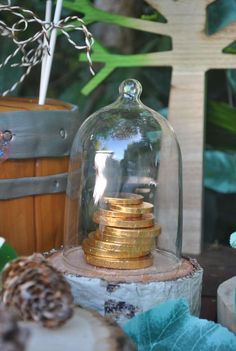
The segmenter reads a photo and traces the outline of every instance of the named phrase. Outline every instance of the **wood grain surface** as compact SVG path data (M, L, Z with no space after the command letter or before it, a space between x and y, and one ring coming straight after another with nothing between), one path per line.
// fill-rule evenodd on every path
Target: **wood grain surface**
M236 37L236 21L212 35L206 34L207 15L206 17L207 6L212 4L214 0L146 0L153 8L161 12L167 18L167 24L157 23L153 24L158 34L169 35L172 40L172 50L164 52L153 53L149 63L156 66L172 66L172 74L168 118L176 132L182 152L183 160L183 203L184 207L183 236L183 251L192 254L199 254L201 249L202 205L202 195L204 132L205 86L205 73L211 69L219 69L236 68L235 55L223 53L223 49L234 41Z
M37 251L46 251L62 245L63 235L65 194L51 194L47 195L29 196L18 199L0 201L0 236L5 237L8 242L13 245L17 252L22 255L31 253ZM0 164L0 179L11 179L25 177L43 176L67 172L68 168L68 158L64 157L60 158L45 158L22 160L6 160ZM47 100L45 105L38 105L37 99L9 97L0 97L0 121L1 119L1 112L33 111L56 110L69 110L71 105L55 100ZM12 185L14 188L14 180Z
M94 311L89 310L76 307L74 311L74 316L65 324L59 328L55 329L47 329L33 322L20 322L21 326L28 329L30 333L26 349L26 351L70 351L77 351L81 350L88 351L133 351L136 349L131 341L118 325L112 321L102 317Z

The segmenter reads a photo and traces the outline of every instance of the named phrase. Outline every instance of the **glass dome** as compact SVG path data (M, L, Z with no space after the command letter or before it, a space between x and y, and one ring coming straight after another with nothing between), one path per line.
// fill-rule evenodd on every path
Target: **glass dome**
M120 84L120 95L115 102L91 115L82 125L76 135L71 152L66 201L64 249L64 257L67 264L77 268L83 261L84 270L105 269L132 270L133 274L147 274L155 272L168 272L176 268L180 262L182 239L182 170L180 149L174 132L168 121L155 111L143 105L140 99L142 88L140 83L133 79L129 79Z

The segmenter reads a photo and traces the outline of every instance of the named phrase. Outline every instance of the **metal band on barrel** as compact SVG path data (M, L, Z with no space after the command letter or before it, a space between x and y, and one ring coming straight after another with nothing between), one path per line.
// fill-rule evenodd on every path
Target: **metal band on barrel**
M33 111L21 111L1 112L0 129L2 132L6 131L12 134L8 158L13 159L24 159L42 157L61 157L69 155L73 139L81 123L78 114L78 109L76 106L72 105L70 110L55 110Z
M11 179L0 179L0 200L6 200L24 197L27 196L45 194L49 194L65 192L66 188L67 180L68 173L57 174L48 176L34 177L17 178Z

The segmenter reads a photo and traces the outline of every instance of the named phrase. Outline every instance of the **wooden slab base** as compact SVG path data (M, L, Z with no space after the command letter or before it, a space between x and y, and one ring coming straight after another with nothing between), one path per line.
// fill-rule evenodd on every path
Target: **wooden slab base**
M236 333L236 313L235 309L236 295L236 276L235 276L219 285L217 292L217 318L218 322L229 329L235 333Z
M189 304L191 313L198 316L200 311L202 280L203 271L196 261L188 258L183 258L177 267L166 273L162 273L154 266L145 269L135 270L117 270L94 267L86 263L81 250L78 260L78 268L70 267L66 262L62 252L58 252L53 254L48 258L53 265L63 273L70 284L71 285L75 303L83 307L97 310L101 315L111 317L121 325L138 313L148 310L157 304L170 299L185 298ZM154 258L154 263L158 256L158 252Z
M122 351L135 350L134 346L122 330L115 324L101 317L95 312L82 309L77 307L73 316L66 324L59 328L50 330L42 327L32 322L21 322L21 325L29 330L30 335L26 351L76 351L80 350L93 351L116 351L120 350Z

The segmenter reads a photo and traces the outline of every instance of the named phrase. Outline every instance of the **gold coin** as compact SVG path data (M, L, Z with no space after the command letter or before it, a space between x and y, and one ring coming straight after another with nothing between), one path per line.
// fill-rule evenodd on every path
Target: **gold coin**
M111 210L127 214L138 215L152 212L153 208L153 204L146 202L144 202L138 205L111 205Z
M88 239L89 245L94 246L92 247L100 248L105 250L109 250L120 251L126 252L134 249L136 252L136 250L150 252L153 246L153 242L148 241L144 241L141 245L136 245L138 244L131 241L124 242L126 243L108 241L104 240L101 236L97 236L95 232L91 232L90 234L89 232Z
M114 204L114 205L118 204L123 205L137 205L142 203L143 201L143 197L144 196L131 193L121 193L117 196L114 195L116 194L111 194L110 196L106 196L103 198L105 203Z
M112 235L104 233L96 232L95 237L95 238L106 242L113 243L121 244L126 245L134 245L138 247L149 246L151 251L152 248L155 247L155 241L154 237L144 238L140 237L142 238L137 237L137 238L121 236Z
M160 225L156 224L154 226L146 228L139 228L135 229L121 228L105 226L100 226L99 231L100 229L100 232L105 234L117 236L121 237L122 236L126 237L139 238L145 238L157 236L161 233L161 229Z
M99 215L103 217L107 217L122 218L126 219L133 218L139 218L141 214L127 214L123 212L114 211L110 210L103 209L99 209Z
M101 224L103 225L121 228L134 228L132 229L139 228L143 228L152 227L154 224L154 218L153 214L149 214L141 215L143 216L138 219L134 218L127 219L123 219L111 217L103 217L99 215L99 212L95 212L93 217L93 221L97 224Z
M89 239L85 239L82 244L82 247L85 253L88 254L97 256L101 257L118 258L134 258L141 257L146 255L151 251L149 250L144 251L139 248L127 248L126 246L126 250L109 250L90 245L90 243Z
M117 259L105 258L92 255L86 253L85 257L87 262L92 265L99 267L107 268L112 269L123 269L127 270L136 269L141 269L146 268L152 265L153 263L153 259L152 255L149 254L140 258L135 259Z

